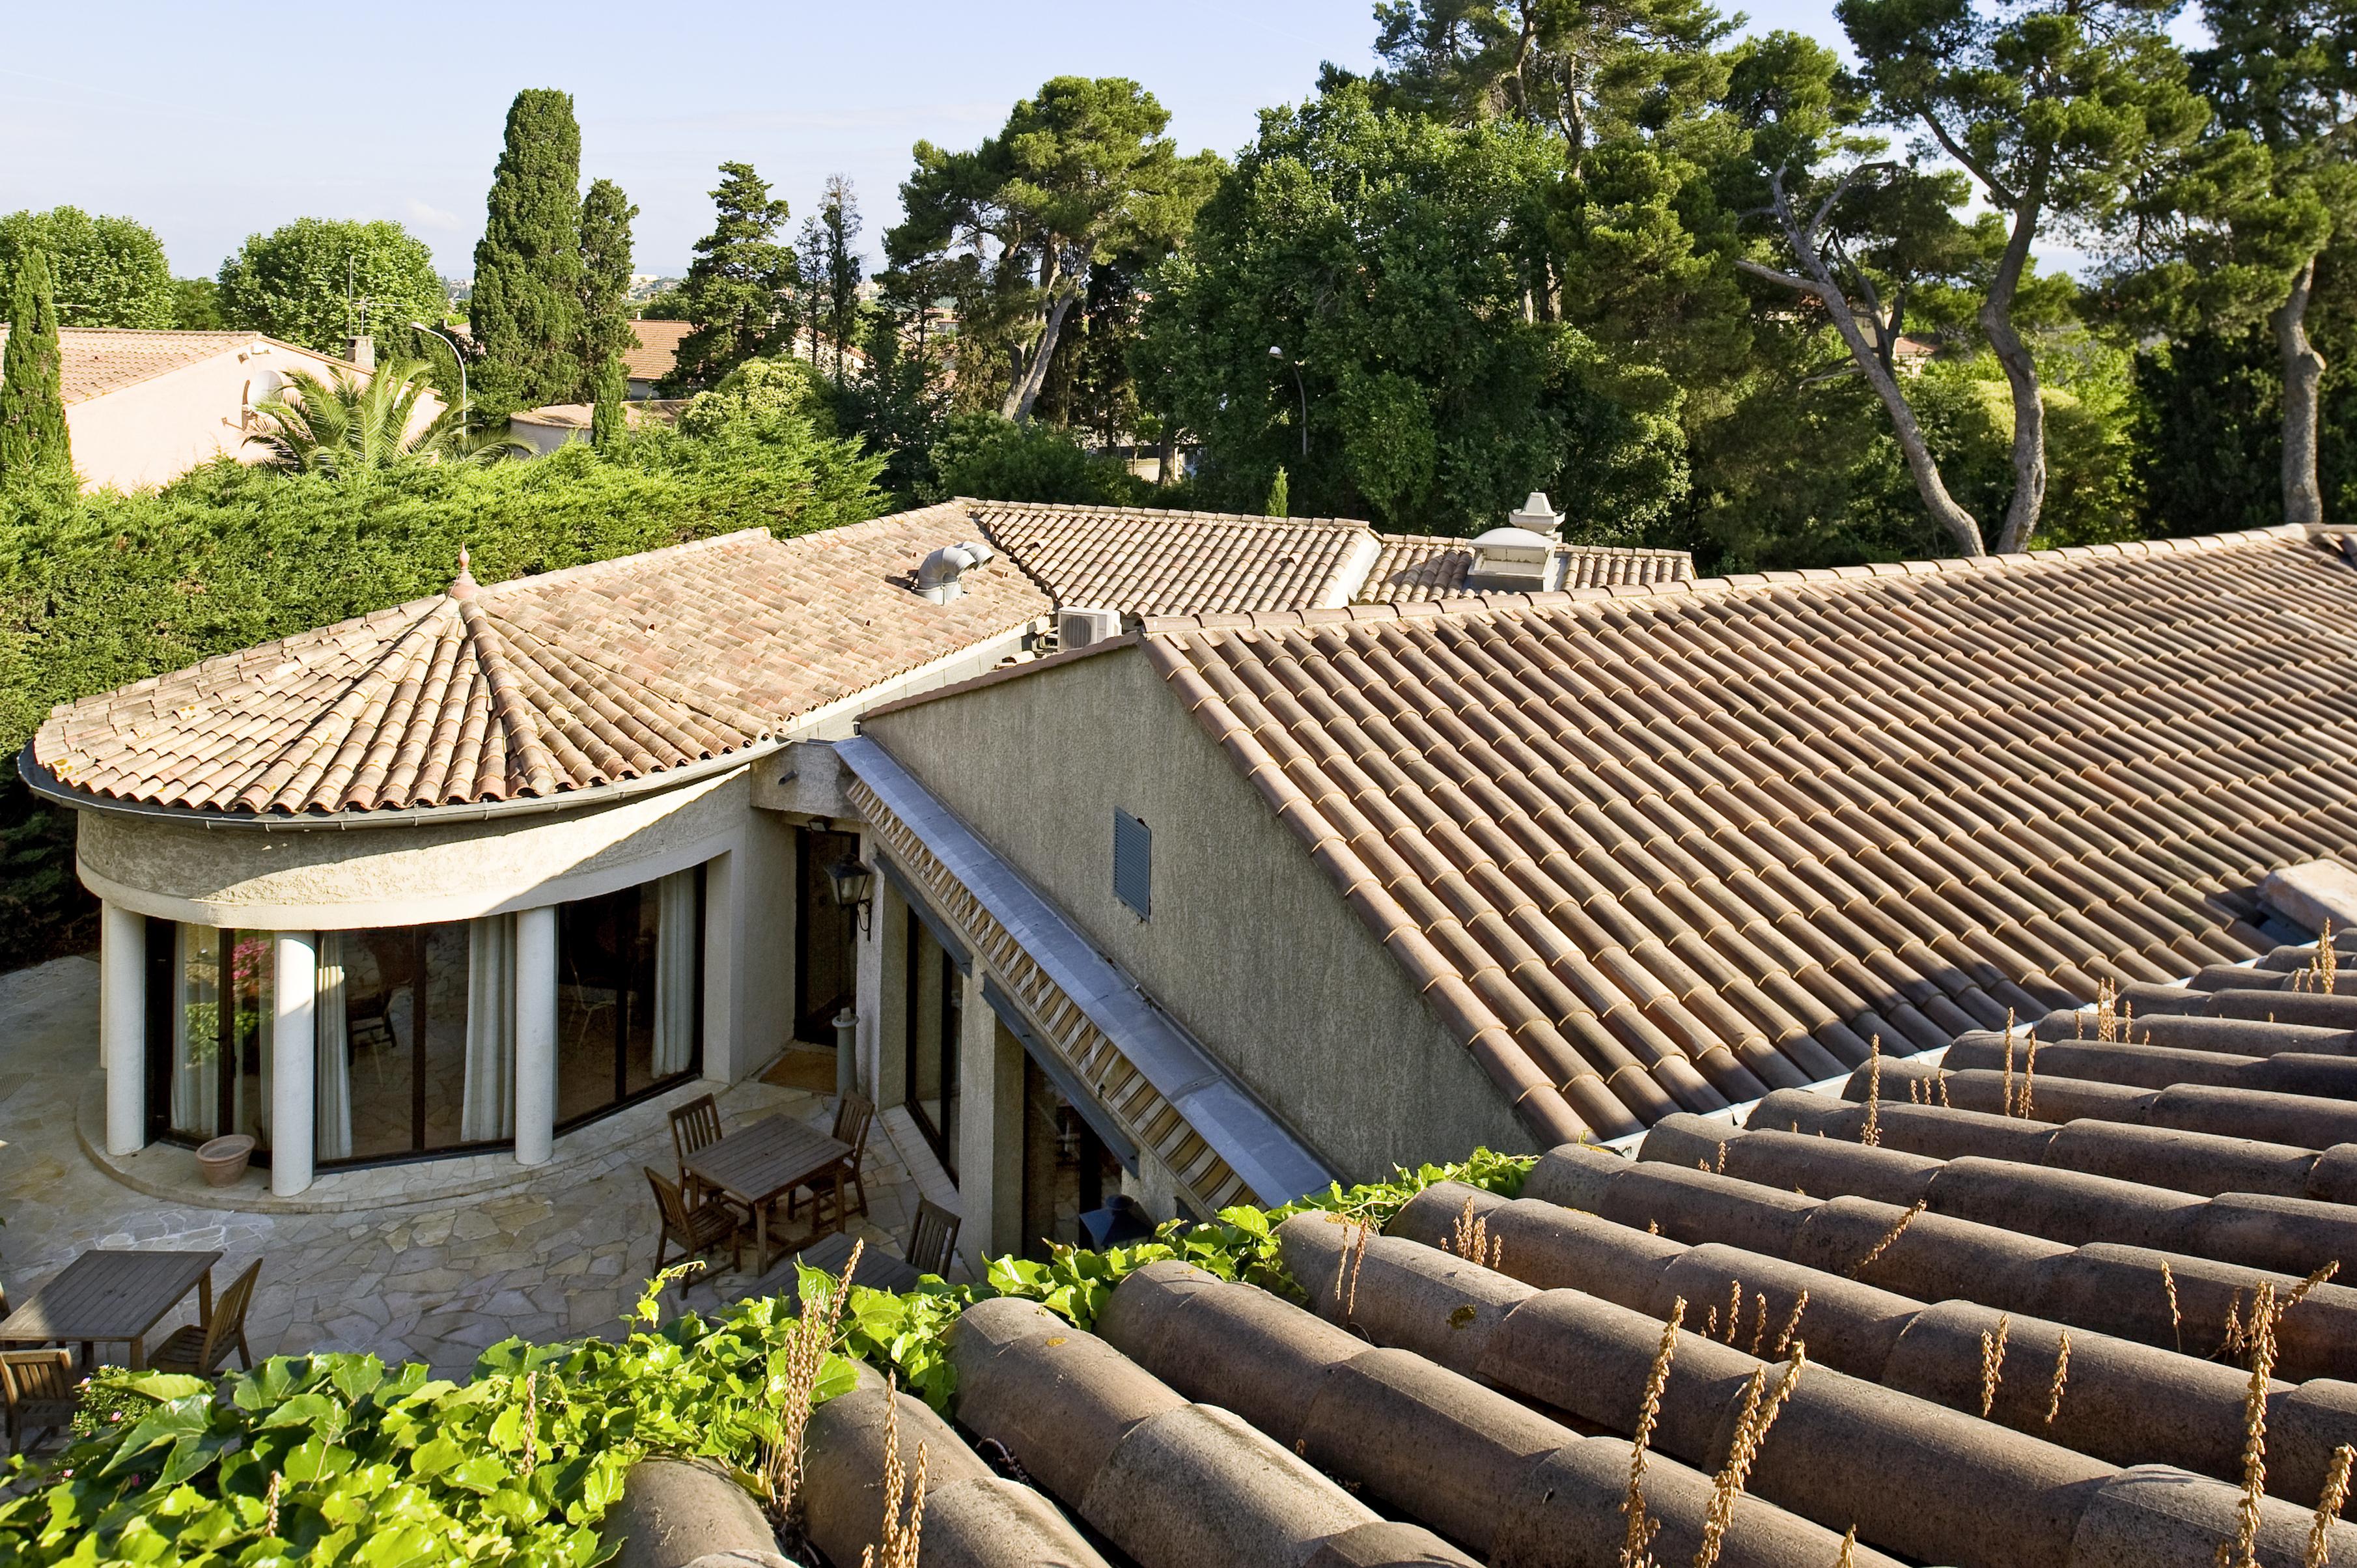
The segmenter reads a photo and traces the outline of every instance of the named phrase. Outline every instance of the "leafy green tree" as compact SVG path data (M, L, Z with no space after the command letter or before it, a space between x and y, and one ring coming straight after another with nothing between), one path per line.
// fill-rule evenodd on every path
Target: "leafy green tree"
M748 163L722 163L721 182L710 194L716 207L714 231L695 243L695 256L681 291L692 329L683 340L664 392L673 396L714 383L744 360L773 354L791 343L794 328L790 304L800 274L791 248L775 238L790 214L786 200L770 199L769 186Z
M220 312L228 323L340 358L350 337L365 329L388 358L408 358L418 352L408 322L437 322L447 308L447 298L427 247L397 224L304 218L268 233L249 235L238 253L224 262L217 284Z
M2202 8L2216 45L2195 57L2194 81L2207 92L2222 125L2265 151L2265 184L2231 207L2224 228L2233 263L2207 270L2226 281L2229 298L2210 313L2226 325L2262 312L2276 340L2282 376L2281 485L2284 521L2308 526L2326 521L2319 471L2319 429L2326 362L2307 329L2320 255L2334 240L2357 237L2357 0L2219 0Z
M1759 237L1735 263L1742 272L1811 299L1837 334L1850 371L1863 378L1881 405L1924 509L1964 555L1980 555L1986 550L1980 520L1951 493L1896 359L1916 288L1968 275L1990 236L1956 217L1968 194L1964 175L1878 157L1885 144L1854 130L1862 107L1848 91L1830 49L1798 34L1777 33L1737 48L1728 100L1750 132L1749 163L1757 177L1744 180ZM1771 307L1790 310L1788 296Z
M708 438L765 426L781 418L804 420L820 430L829 430L833 421L823 397L823 373L816 367L791 356L746 360L712 387L690 399L679 416L678 428L687 436Z
M931 457L939 477L934 500L960 495L979 499L1101 505L1138 504L1142 489L1120 462L1092 454L1068 434L1038 422L1022 425L986 412L955 415Z
M882 481L896 496L909 500L935 492L937 482L931 456L946 431L954 399L951 358L957 339L946 305L952 288L937 274L954 263L920 263L907 268L889 269L878 275L878 295L866 324L867 374L847 384L841 401L845 427L858 431L888 459Z
M0 219L0 288L7 287L24 254L38 250L45 256L60 322L70 327L160 328L174 327L174 287L161 242L153 231L130 218L91 215L68 205L46 212L18 211Z
M36 248L23 252L13 271L8 333L0 358L0 480L15 487L71 486L73 474L62 389L62 361L58 315L51 293L46 255Z
M1263 515L1273 517L1285 517L1289 515L1289 498L1286 470L1281 464L1275 470L1262 509Z
M174 302L172 326L177 328L190 330L215 330L226 328L229 324L221 309L218 282L214 278L198 277L173 280Z
M423 360L401 360L384 364L365 380L340 370L325 381L307 371L296 371L286 378L290 391L255 404L265 428L247 437L247 444L265 448L265 467L348 478L369 475L405 463L435 461L495 462L530 452L522 443L502 435L481 440L469 436L459 423L457 411L446 408L427 418L423 403L433 392Z
M576 354L584 373L581 400L596 403L609 369L627 349L639 345L630 323L628 296L631 272L631 221L640 211L615 182L602 178L593 181L582 200L580 219L582 339Z
M548 88L519 91L507 115L504 146L488 196L486 230L477 247L469 314L477 363L471 371L473 400L493 419L523 408L576 398L586 380L582 361L582 256L579 134L570 94Z
M1125 252L1164 254L1175 248L1222 165L1213 154L1181 159L1165 132L1169 116L1150 93L1128 79L1057 77L1015 106L1001 132L970 152L952 153L921 140L913 150L917 167L900 189L905 220L886 237L887 256L895 267L956 257L969 263L958 273L961 334L974 356L959 374L982 374L984 347L1003 356L1007 378L998 409L1003 418L1027 422L1041 392L1068 317L1085 291L1091 268Z
M1261 134L1199 215L1189 244L1152 277L1139 363L1146 403L1203 439L1202 483L1213 502L1247 510L1261 504L1278 465L1302 491L1299 513L1372 516L1393 528L1459 533L1489 527L1534 488L1553 492L1592 537L1631 539L1672 514L1687 481L1675 418L1614 396L1619 374L1587 334L1529 309L1527 260L1544 247L1561 171L1561 148L1538 128L1500 120L1458 128L1416 114L1378 112L1366 84L1346 83L1307 105L1265 114Z
M2013 410L2012 485L1996 550L2026 550L2037 530L2048 484L2045 419L2035 357L2015 317L2035 240L2049 225L2093 226L2108 219L2148 169L2199 134L2208 112L2188 81L2187 62L2164 30L2178 0L1842 0L1837 10L1885 120L1918 129L1964 168L2007 224L2007 241L1983 292L1978 324L2007 375Z

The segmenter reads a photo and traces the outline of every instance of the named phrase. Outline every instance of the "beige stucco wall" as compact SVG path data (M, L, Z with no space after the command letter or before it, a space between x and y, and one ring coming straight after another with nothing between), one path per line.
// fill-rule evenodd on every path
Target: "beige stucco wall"
M1405 978L1289 832L1132 647L1059 664L866 720L865 731L915 773L1329 1160L1352 1178L1376 1178L1396 1165L1459 1158L1474 1145L1527 1151L1534 1144L1477 1064L1434 1020ZM1112 811L1119 806L1153 829L1152 919L1141 922L1112 893Z
M260 459L262 449L246 446L245 408L281 392L290 371L302 369L327 380L339 366L333 360L279 344L258 341L245 349L227 351L129 387L68 406L67 420L73 463L86 490L112 487L124 491L160 486L223 452L246 463ZM412 429L422 428L441 412L442 404L429 394L422 398Z

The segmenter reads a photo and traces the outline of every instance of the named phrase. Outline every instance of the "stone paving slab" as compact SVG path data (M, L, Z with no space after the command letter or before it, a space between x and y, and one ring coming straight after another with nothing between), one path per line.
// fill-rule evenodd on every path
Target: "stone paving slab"
M371 1351L389 1361L425 1360L441 1376L463 1376L484 1347L513 1334L539 1341L620 1333L619 1320L642 1292L656 1253L656 1214L641 1165L670 1173L674 1164L667 1123L623 1114L557 1138L555 1160L520 1183L488 1192L325 1212L253 1212L173 1201L134 1189L107 1174L81 1147L75 1130L80 1108L96 1080L97 964L77 957L0 976L0 1281L18 1301L90 1247L156 1246L224 1251L215 1281L223 1284L259 1255L264 1266L247 1323L255 1354ZM853 1216L853 1232L896 1254L916 1205L917 1187L888 1137L871 1137L866 1157L870 1217ZM714 1090L726 1128L780 1111L823 1127L831 1108L819 1095L753 1080ZM718 1272L687 1286L683 1305L705 1310L749 1288L718 1254Z

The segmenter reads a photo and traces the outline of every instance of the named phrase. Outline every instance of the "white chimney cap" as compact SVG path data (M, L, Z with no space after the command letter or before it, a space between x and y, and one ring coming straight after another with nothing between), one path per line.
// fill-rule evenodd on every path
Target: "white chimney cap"
M1508 520L1510 525L1551 536L1563 521L1563 514L1555 510L1547 495L1541 491L1532 491L1528 496L1522 509L1511 514Z

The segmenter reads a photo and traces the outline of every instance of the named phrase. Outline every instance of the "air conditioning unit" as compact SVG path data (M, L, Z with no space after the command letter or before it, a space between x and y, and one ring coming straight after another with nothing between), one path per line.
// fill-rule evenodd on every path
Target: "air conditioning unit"
M1057 613L1058 647L1060 651L1070 651L1122 636L1121 615L1113 608L1072 606L1060 608Z

